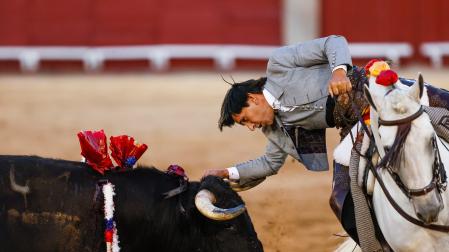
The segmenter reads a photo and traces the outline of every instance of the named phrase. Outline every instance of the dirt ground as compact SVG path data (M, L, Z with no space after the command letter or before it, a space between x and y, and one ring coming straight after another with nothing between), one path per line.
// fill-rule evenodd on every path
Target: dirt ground
M164 170L171 164L178 164L185 168L191 180L198 180L205 169L227 167L239 162L254 158L264 153L265 139L261 132L251 132L240 126L219 131L217 125L221 101L228 86L224 84L218 73L179 72L168 74L142 73L110 74L68 74L0 75L0 154L21 154L75 160L80 160L80 151L76 132L87 129L104 129L108 136L127 134L148 145L149 149L140 160L139 164L152 165ZM241 193L246 203L259 237L267 252L312 251L331 251L344 239L334 236L342 231L328 204L332 177L331 171L318 173L306 171L302 165L289 158L280 172L252 190ZM414 67L399 70L401 76L414 78L420 70L426 81L440 87L449 88L449 73L447 69L438 71L423 67ZM261 76L263 72L237 72L232 74L236 82ZM329 154L338 141L337 132L332 129L328 131Z

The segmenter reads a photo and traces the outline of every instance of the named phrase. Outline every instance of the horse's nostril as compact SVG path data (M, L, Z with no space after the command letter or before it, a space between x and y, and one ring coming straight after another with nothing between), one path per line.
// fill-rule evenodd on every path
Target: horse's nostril
M438 219L438 214L434 214L424 215L418 212L416 214L419 219L425 223L432 223L437 221Z
M438 221L438 215L436 215L432 218L431 223L433 223Z
M424 221L424 219L421 213L419 213L418 211L417 216L420 220Z

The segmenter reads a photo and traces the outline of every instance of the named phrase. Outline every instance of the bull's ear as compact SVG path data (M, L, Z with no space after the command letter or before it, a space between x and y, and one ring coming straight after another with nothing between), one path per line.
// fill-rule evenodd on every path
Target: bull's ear
M409 91L409 95L419 102L423 94L424 87L424 83L423 78L421 73L419 73L418 79L411 87Z
M378 106L376 101L374 95L372 95L370 91L368 86L365 83L364 88L364 92L365 98L366 98L368 102L375 111L378 111Z

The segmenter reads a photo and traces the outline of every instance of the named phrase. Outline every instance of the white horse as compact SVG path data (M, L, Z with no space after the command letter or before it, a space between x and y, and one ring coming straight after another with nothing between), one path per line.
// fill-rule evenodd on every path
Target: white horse
M394 202L407 214L422 225L417 225L406 219L393 206L382 189L378 180L374 181L372 192L374 211L381 230L386 240L395 252L408 251L449 251L449 189L445 191L444 180L437 175L442 173L441 168L449 175L449 144L437 136L427 114L421 112L421 98L424 88L422 76L420 75L417 82L409 88L395 88L387 92L377 92L370 87L365 89L365 94L371 106L379 115L379 133L381 140L378 146L385 149L386 155L379 163L383 166L378 170L378 174ZM352 240L348 240L336 251L354 251L355 244ZM447 226L447 231L437 231L421 226ZM437 164L440 160L445 166ZM405 125L409 122L409 129Z

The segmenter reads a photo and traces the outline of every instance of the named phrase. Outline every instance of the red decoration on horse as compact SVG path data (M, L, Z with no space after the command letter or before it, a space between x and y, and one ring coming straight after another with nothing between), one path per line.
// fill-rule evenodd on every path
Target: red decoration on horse
M365 70L366 75L369 76L370 74L370 69L374 63L381 61L383 60L379 59L371 59L365 66L364 68Z
M376 83L385 86L389 86L394 84L398 81L398 77L397 73L391 70L385 70L381 72L380 73L376 78Z

